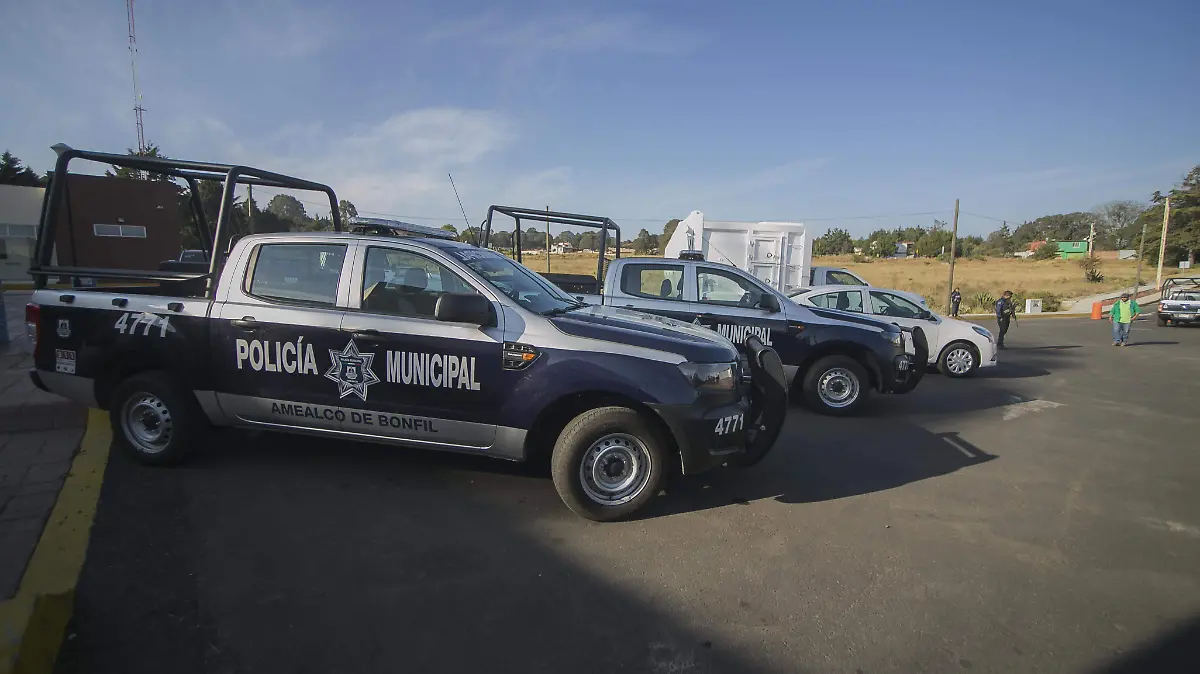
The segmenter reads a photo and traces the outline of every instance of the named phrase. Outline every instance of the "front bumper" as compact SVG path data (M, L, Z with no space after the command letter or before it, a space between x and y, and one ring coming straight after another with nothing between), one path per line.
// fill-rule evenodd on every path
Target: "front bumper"
M918 328L904 328L903 332L905 344L903 352L892 356L887 362L880 357L878 375L881 392L903 394L913 390L924 376L929 355L928 343L923 331Z
M760 462L775 445L786 419L788 403L788 390L784 368L776 352L762 343L757 337L751 337L739 348L742 352L741 364L749 367L750 377L739 384L737 391L726 397L703 393L697 402L690 405L660 405L652 406L670 427L678 445L684 474L696 474L715 467L733 459L741 466L750 466ZM705 404L706 397L712 404Z
M671 430L679 450L682 462L682 472L687 475L700 473L725 463L732 456L745 452L747 445L746 424L750 422L750 402L748 396L744 396L736 401L715 406L691 405L651 405L652 409L661 417Z

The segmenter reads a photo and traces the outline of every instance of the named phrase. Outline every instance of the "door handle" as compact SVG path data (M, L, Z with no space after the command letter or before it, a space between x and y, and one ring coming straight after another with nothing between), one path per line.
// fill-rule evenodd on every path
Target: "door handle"
M354 330L350 331L353 338L367 341L384 339L385 334L375 329L371 329Z
M231 324L236 328L249 331L257 330L261 328L261 324L255 320L255 318L251 316L244 316L243 318L231 320Z

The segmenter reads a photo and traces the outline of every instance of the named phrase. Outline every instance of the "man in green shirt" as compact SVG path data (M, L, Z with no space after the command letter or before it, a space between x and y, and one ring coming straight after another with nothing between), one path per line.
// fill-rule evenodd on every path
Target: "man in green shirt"
M1141 313L1139 305L1131 298L1129 293L1122 293L1121 298L1111 307L1110 318L1113 328L1113 346L1127 346L1131 325L1136 316Z

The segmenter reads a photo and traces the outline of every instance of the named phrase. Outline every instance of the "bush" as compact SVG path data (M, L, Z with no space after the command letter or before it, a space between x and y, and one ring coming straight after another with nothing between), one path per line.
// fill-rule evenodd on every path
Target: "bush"
M1012 300L1018 312L1023 313L1026 299L1040 299L1042 302L1042 312L1056 312L1061 308L1062 302L1062 296L1046 291L1040 291L1027 294L1023 292L1015 292Z
M869 257L855 253L852 257L852 261L855 263L865 264L866 263L871 263L874 261Z
M1033 256L1033 260L1050 260L1059 257L1059 251L1057 243L1052 241L1048 241L1035 249Z
M1080 260L1079 264L1085 275L1085 279L1089 282L1094 283L1099 283L1104 281L1105 277L1101 270L1101 261L1097 258L1089 256Z
M964 302L974 313L985 313L993 311L996 298L985 291L980 292L969 298L964 298Z

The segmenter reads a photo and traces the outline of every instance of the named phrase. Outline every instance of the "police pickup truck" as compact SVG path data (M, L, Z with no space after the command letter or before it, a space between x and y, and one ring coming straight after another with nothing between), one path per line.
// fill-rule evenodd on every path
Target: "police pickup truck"
M140 285L50 288L47 279L86 271L50 265L54 228L44 227L33 272L38 282L25 316L35 349L32 379L41 388L109 411L118 442L140 461L157 465L180 462L209 425L253 428L477 454L518 461L547 458L557 492L570 509L586 518L605 522L627 516L648 504L669 471L695 474L723 464L753 464L771 450L787 413L782 367L772 349L756 342L744 348L696 326L631 311L583 305L537 275L500 254L455 241L424 237L349 233L341 231L332 190L330 194L335 232L247 234L208 261L215 275L87 269L87 276L142 280ZM233 182L293 187L302 181L242 167L204 165ZM175 160L147 160L72 151L77 155L174 175ZM43 221L54 222L61 186L51 185ZM218 218L215 241L226 225Z
M644 312L706 327L739 344L753 337L776 350L783 363L787 387L799 393L812 410L837 417L860 411L871 391L900 394L913 390L924 375L928 351L927 339L921 327L904 329L893 323L853 313L802 306L748 272L726 264L708 262L691 250L680 254L681 259L645 258L621 258L618 246L615 259L607 262L604 255L607 240L620 240L619 225L603 217L493 205L481 233L486 244L495 214L509 215L518 223L513 233L519 243L521 221L549 221L571 226L600 228L600 251L596 276L548 274L544 276L564 287L580 302Z

